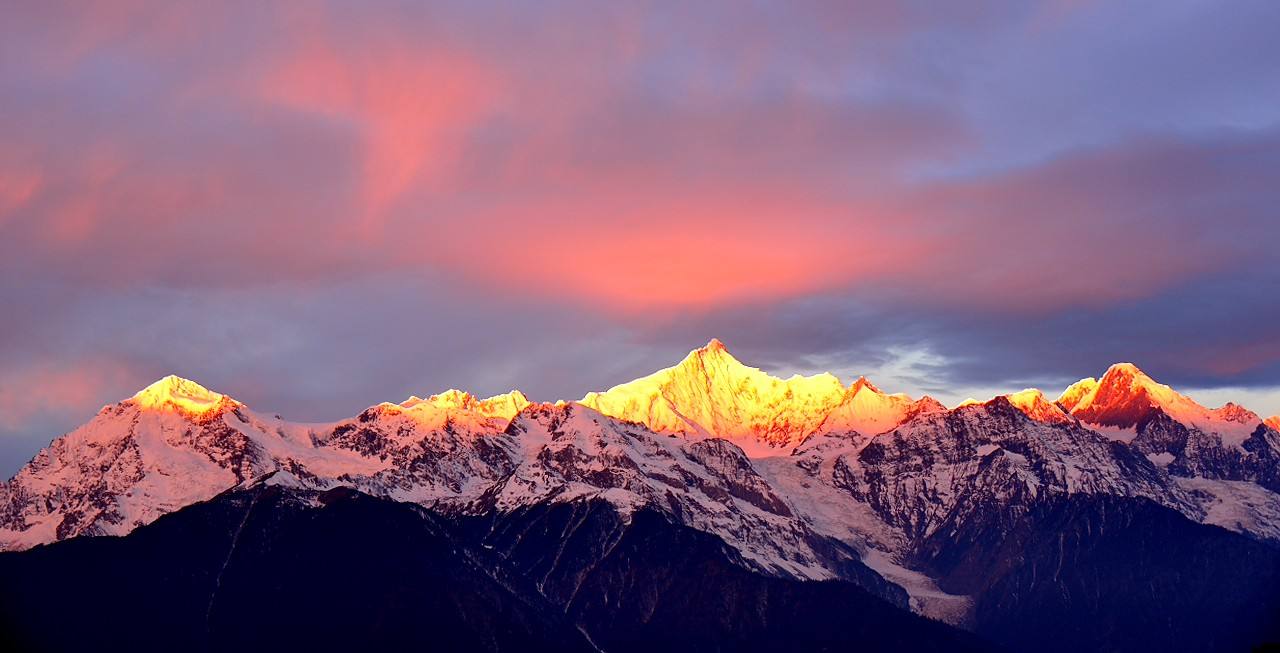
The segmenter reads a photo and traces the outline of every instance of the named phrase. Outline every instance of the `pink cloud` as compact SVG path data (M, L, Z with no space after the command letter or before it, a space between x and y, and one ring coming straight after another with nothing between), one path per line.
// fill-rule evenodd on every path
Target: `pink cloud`
M360 223L366 228L380 224L389 208L411 188L438 188L447 183L451 169L461 157L468 132L492 106L498 75L473 56L445 48L401 43L394 33L367 43L343 44L322 34L304 34L300 44L277 61L269 62L259 90L266 101L351 125L361 136Z
M119 387L135 389L172 366L285 388L303 376L320 388L368 386L391 375L448 384L510 376L511 361L523 361L532 387L559 368L562 382L616 361L644 332L669 333L673 351L714 335L811 354L864 347L869 361L906 346L963 358L946 364L958 375L991 383L1144 355L1183 372L1258 382L1279 378L1274 334L1275 184L1280 148L1276 130L1215 131L1207 127L1270 125L1274 75L1262 63L1274 40L1251 10L1203 13L1193 20L1155 21L1137 42L1109 27L1138 17L1104 3L1053 2L1040 8L987 3L916 11L899 2L651 5L519 3L496 10L472 3L62 3L55 1L15 5L0 26L0 302L13 314L0 321L0 418L10 422L101 398L122 359L149 373L121 372ZM608 345L565 363L563 343L585 341L595 332ZM1134 140L1135 126L1170 129L1167 140ZM1200 17L1248 28L1205 30ZM309 390L292 401L304 412L319 395ZM297 297L320 294L299 314ZM433 351L452 363L423 363ZM551 352L531 364L529 348Z
M687 196L642 188L614 192L595 188L583 197L525 202L489 209L482 215L438 223L404 225L405 243L395 250L399 256L451 271L497 291L575 299L609 310L632 311L655 308L699 310L722 304L791 296L884 279L900 268L899 260L917 260L929 254L936 243L913 240L894 217L814 198L802 199L770 190L704 193Z
M36 195L43 183L43 175L37 170L0 170L0 224L4 221L7 216L17 209L25 205Z
M101 48L123 48L121 85L139 84L138 98L107 96L102 128L87 127L74 94L52 111L43 104L5 126L5 136L35 151L27 173L0 184L13 261L38 261L58 274L97 284L252 285L285 281L318 284L364 274L449 275L493 293L506 290L573 298L607 312L650 307L692 309L833 291L895 293L927 301L1027 311L1132 300L1213 271L1255 246L1230 238L1198 239L1197 214L1165 196L1180 184L1222 193L1228 182L1208 169L1182 170L1169 161L1196 161L1197 152L1126 145L1004 173L944 182L912 179L919 165L958 161L974 145L961 117L929 102L843 95L821 85L835 70L807 80L771 77L779 45L765 23L740 18L756 40L720 44L735 55L758 49L770 55L717 76L718 67L677 57L687 51L673 35L646 29L643 12L613 12L604 32L620 42L589 33L594 60L551 40L573 30L540 24L527 38L544 47L526 53L499 40L521 34L521 25L506 25L485 39L462 39L449 28L466 13L422 20L362 19L305 5L269 13L273 41L234 28L224 12L162 12L162 29L136 46L128 39L145 13L127 6L89 27L48 22L54 32L72 34L76 61L88 66ZM164 54L186 61L199 57L183 40L221 37L238 46L168 78ZM883 7L869 16L904 30L913 18ZM216 28L211 36L192 32L203 21Z
M111 361L90 359L69 363L55 362L17 370L11 369L0 375L0 429L19 428L37 416L77 413L96 403L102 404L124 398L110 396L111 392L119 388L137 385L141 377L119 364Z

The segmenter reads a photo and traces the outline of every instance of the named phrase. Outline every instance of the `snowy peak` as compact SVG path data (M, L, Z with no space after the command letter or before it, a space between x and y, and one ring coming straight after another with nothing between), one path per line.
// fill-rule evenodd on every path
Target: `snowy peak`
M1089 389L1070 408L1071 414L1082 421L1097 425L1121 429L1137 427L1158 412L1162 412L1183 425L1219 435L1227 442L1239 445L1261 422L1257 415L1233 403L1212 411L1166 385L1159 383L1131 363L1119 363L1111 366L1096 384L1085 384ZM1076 384L1068 392L1080 385Z
M1087 395L1094 391L1098 385L1097 378L1089 377L1081 380L1069 386L1059 397L1057 401L1066 411L1073 411L1076 407L1083 399Z
M1086 422L1119 428L1131 428L1146 420L1156 409L1177 410L1191 407L1195 402L1173 391L1170 387L1159 384L1131 363L1118 363L1111 366L1096 384L1075 403L1071 410L1075 416Z
M719 375L734 378L751 375L752 372L764 373L757 369L745 365L732 355L721 341L713 338L704 346L691 351L680 363L673 368L677 376L683 376L687 380L703 380Z
M1033 420L1046 423L1068 423L1074 421L1058 404L1050 402L1040 389L1030 388L1014 393L1003 395L1012 405Z
M914 415L942 408L932 399L916 401L904 394L886 394L863 376L846 388L835 375L826 373L780 379L737 361L720 341L714 339L705 346L695 350L675 366L600 393L589 393L579 402L611 417L642 424L654 431L702 437L721 437L731 439L755 458L784 454L814 433L857 433L870 436L889 431Z
M693 350L677 365L602 392L590 392L579 402L610 417L642 424L654 431L705 437L722 437L735 440L754 455L780 454L814 431L829 412L845 398L846 390L835 376L825 373L806 377L797 375L785 380L774 377L757 368L746 366L733 357L719 340L712 339L706 346Z
M886 395L868 380L864 377L859 377L848 389L842 401L825 418L818 431L826 433L856 432L865 435L876 435L890 430L907 420L911 415L916 413L917 403L905 394Z
M725 366L731 367L735 366L746 367L731 354L725 344L718 339L713 338L705 345L690 351L682 361L675 367L695 367L700 363L704 366L714 367Z
M410 409L421 407L428 407L445 411L466 411L489 417L501 417L509 420L530 404L529 400L522 392L515 390L483 399L477 397L467 392L455 389L450 389L444 392L422 399L415 396L399 404L401 408Z
M368 410L362 415L371 418L378 416L390 418L406 418L415 423L414 429L436 430L451 424L456 426L465 425L472 430L491 429L501 430L531 403L523 393L517 390L483 399L461 390L451 389L424 399L414 396L399 404L383 403Z
M492 396L480 401L481 412L491 415L511 419L532 403L525 394L518 390L513 390L507 393Z
M1243 424L1254 423L1261 418L1255 413L1233 402L1228 402L1221 407L1212 411L1215 416L1223 421Z
M128 401L142 410L165 411L173 411L195 418L204 418L222 411L227 405L240 405L225 395L209 390L196 382L173 375L169 375L153 383L137 393Z
M1276 415L1266 419L1265 424L1273 430L1280 431L1280 415Z
M854 382L850 388L850 394L855 395L864 390L878 394L884 394L881 390L873 384L864 376L859 376L859 378Z

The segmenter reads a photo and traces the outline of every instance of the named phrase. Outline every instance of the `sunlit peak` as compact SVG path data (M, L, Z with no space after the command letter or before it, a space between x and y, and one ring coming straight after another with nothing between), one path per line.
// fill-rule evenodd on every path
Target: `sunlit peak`
M1028 388L1017 392L1004 395L1005 399L1013 406L1032 419L1041 422L1061 423L1071 421L1071 417L1056 404L1050 403L1042 391L1036 388Z
M224 403L231 400L222 394L209 390L196 382L173 375L169 375L148 386L133 396L131 401L140 408L156 410L174 409L193 416L202 416L220 410Z
M1024 410L1041 402L1046 402L1043 392L1036 388L1028 388L1023 390L1005 395L1011 404Z
M447 408L465 408L470 407L478 403L478 399L469 393L461 390L451 388L446 391L430 397L429 401L437 406Z
M1098 380L1093 377L1087 377L1069 386L1058 398L1057 403L1061 404L1066 410L1071 411L1088 395L1094 391L1098 386Z
M868 379L864 376L859 376L857 380L851 385L850 394L856 394L864 389L865 389L876 394L883 394L883 392Z
M1104 375L1102 379L1118 375L1131 378L1151 378L1134 364L1129 362L1121 362L1111 365Z
M433 421L440 414L467 412L483 417L498 417L509 420L530 404L529 400L523 393L517 390L482 399L468 392L456 389L450 389L423 399L414 395L397 406L409 414Z
M1225 420L1242 424L1254 421L1258 419L1258 415L1240 405L1233 402L1227 402L1226 404L1212 411L1215 415Z
M713 338L705 345L690 352L688 358L708 358L714 360L723 360L737 361L722 342L717 338Z

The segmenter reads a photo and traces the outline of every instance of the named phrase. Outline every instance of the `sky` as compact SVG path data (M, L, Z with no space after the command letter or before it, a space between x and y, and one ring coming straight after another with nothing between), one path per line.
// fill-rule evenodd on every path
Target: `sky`
M261 410L301 421L339 420L375 403L457 387L485 396L518 387L537 400L576 398L674 363L715 336L743 361L776 373L831 371L848 381L864 373L884 389L956 401L1038 385L1052 393L1124 360L1214 406L1230 398L1264 415L1280 413L1280 66L1280 3L1191 1L707 2L50 2L6 2L0 34L0 468L7 477L52 439L167 373L183 375Z

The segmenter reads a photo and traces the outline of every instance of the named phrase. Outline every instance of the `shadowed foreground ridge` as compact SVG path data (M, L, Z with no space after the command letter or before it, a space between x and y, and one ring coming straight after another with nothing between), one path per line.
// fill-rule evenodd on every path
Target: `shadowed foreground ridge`
M0 614L4 615L2 643L10 650L72 651L92 648L150 650L234 650L255 649L358 650L378 647L489 651L643 651L776 650L790 645L805 650L845 650L858 647L973 651L992 650L973 635L908 613L852 584L839 581L809 583L766 577L734 563L732 550L714 536L671 523L657 513L639 512L627 524L604 502L584 502L508 516L499 524L476 518L453 518L341 488L321 493L272 486L227 493L166 516L124 538L79 539L0 557ZM614 533L606 552L587 534Z

